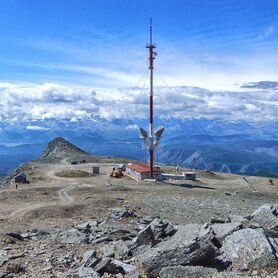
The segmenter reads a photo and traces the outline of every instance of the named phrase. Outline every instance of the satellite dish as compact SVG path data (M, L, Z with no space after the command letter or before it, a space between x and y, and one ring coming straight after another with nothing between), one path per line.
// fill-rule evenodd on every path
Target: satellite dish
M141 137L140 135L140 137L144 139L146 139L148 136L147 130L146 132L143 128L140 128Z
M159 127L155 132L154 134L157 140L161 140L160 139L164 131L164 127Z

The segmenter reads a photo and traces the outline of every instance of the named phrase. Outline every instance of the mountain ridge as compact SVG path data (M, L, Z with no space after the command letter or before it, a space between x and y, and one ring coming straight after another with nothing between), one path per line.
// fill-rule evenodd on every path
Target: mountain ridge
M75 145L71 143L62 137L56 137L56 138L49 142L46 149L43 153L41 157L41 159L43 159L53 157L59 157L62 155L75 155L73 154L87 155L88 153Z

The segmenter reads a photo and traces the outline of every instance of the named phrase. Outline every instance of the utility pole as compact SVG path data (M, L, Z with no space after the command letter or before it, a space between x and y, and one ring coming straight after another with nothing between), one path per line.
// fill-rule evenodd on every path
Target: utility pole
M150 80L150 113L149 132L149 140L150 140L149 144L150 162L150 177L153 178L154 166L154 147L155 149L154 142L154 134L153 117L154 113L153 108L153 79L154 61L156 53L154 50L157 47L153 44L152 39L152 17L150 20L150 44L146 46L149 50L149 60Z

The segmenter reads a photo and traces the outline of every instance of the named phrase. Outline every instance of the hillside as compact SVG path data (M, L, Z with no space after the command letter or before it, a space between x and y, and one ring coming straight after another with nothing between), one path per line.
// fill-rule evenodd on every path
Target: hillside
M27 174L28 184L18 184L18 190L12 180L10 186L0 190L0 219L2 226L0 236L0 244L6 259L1 262L0 269L2 273L22 278L37 277L139 277L139 275L152 278L157 276L164 264L156 250L165 250L167 258L167 265L176 265L167 250L168 242L174 248L182 236L183 247L175 249L176 258L185 258L177 252L190 252L187 243L196 247L193 237L200 237L207 258L217 256L221 244L228 244L228 235L237 236L237 232L254 234L262 239L254 242L247 237L246 245L240 248L241 252L246 252L245 260L252 262L254 256L260 257L261 253L248 250L250 244L267 244L266 235L253 229L255 225L250 216L258 207L267 203L277 204L277 192L278 180L273 180L274 185L269 185L267 178L245 177L228 174L197 171L197 181L177 181L149 183L145 182L137 182L125 176L119 179L110 178L111 169L124 161L105 158L87 156L81 149L61 138L51 141L44 153L60 159L41 159L32 161L18 168L16 173L23 172ZM195 268L195 263L187 262L194 268L182 269L182 276L190 270L186 277L196 277L194 273L198 271L198 277L228 277L257 277L252 274L252 266L249 272L241 272L241 265L231 257L226 258L227 262L221 260L204 262L198 257L201 251L190 254L189 258L197 256L199 268ZM274 268L265 268L264 261L258 260L263 263L259 268L263 275L278 273ZM144 261L153 253L159 259L156 264L147 266ZM92 166L100 166L100 175L92 174ZM85 159L85 163L71 165L72 159ZM175 173L175 168L166 166L162 170ZM272 214L271 222L278 224L278 218ZM171 272L170 276L166 276L161 272L158 277L177 277ZM275 261L274 251L270 251L269 256ZM214 237L211 229L215 230L217 242ZM215 276L206 276L211 272ZM179 264L186 263L180 260Z

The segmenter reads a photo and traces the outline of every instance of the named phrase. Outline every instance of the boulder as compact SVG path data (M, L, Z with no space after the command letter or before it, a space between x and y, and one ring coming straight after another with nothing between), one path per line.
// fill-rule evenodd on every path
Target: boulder
M212 225L212 229L214 230L215 234L215 238L222 244L223 241L227 236L240 229L244 227L243 226L241 223L226 223L222 224L216 224Z
M92 268L100 262L100 259L98 258L95 250L90 250L86 252L85 252L83 256L84 267L90 267Z
M92 245L99 244L104 242L111 241L111 239L109 237L105 236L97 238L95 240L91 241L91 243Z
M127 240L131 240L135 235L136 237L137 232L133 231L135 230L128 229L116 228L109 232L109 237L113 239L114 240L120 240L118 239Z
M246 278L251 276L246 276L241 273L225 272L218 272L216 269L199 266L174 266L176 267L171 267L163 268L160 272L159 277L162 278Z
M203 266L176 266L172 267L168 267L164 268L160 271L159 276L161 278L209 278L218 273L219 272L215 269L202 267Z
M75 262L74 252L70 252L65 255L61 256L57 258L57 263L61 266L67 267L68 268L72 266L72 264L76 263Z
M252 214L252 218L253 217L256 215L261 214L267 212L272 214L276 216L277 216L277 211L275 207L271 204L265 204L261 206Z
M220 224L223 223L227 223L231 222L229 218L223 216L217 215L213 215L211 218L210 223L213 224L218 224L216 223Z
M110 263L108 271L108 273L115 274L120 273L124 275L129 274L139 273L138 272L136 266L125 263L118 260L112 260Z
M247 220L244 216L238 215L230 215L231 223L239 223L244 224L248 221Z
M120 208L115 208L111 209L110 213L108 217L109 219L113 218L111 219L120 219L130 217L134 217L135 215L134 211L132 211L126 208L124 208L118 207Z
M276 208L272 205L270 204L265 204L257 209L251 216L251 225L263 228L267 234L273 236L278 237L278 220Z
M155 241L159 241L162 238L173 235L176 231L176 230L173 225L172 225L166 220L162 220L159 218L155 218L150 224L150 226L153 232Z
M226 256L232 263L233 269L244 270L251 270L269 266L273 265L276 261L276 256L274 255L272 247L267 239L264 234L263 229L258 229L254 230L249 228L246 229L238 230L225 238L222 248Z
M63 243L73 244L76 243L88 243L88 238L86 234L82 233L76 229L74 228L72 229L67 230L60 232L57 236L57 240L58 240Z
M91 268L89 267L83 267L83 266L78 269L78 276L81 278L100 278L100 275L95 271Z
M126 259L128 257L129 249L125 243L124 241L120 240L115 243L114 251L115 249L115 259L122 260L122 259Z
M108 272L108 268L111 262L111 258L105 258L99 262L95 267L94 270L100 274L101 275L102 275L106 272Z
M115 252L114 248L114 244L110 243L112 244L104 244L104 245L100 247L100 253L102 256L103 257L110 258L114 257Z
M132 255L142 254L141 253L146 251L151 248L154 244L155 243L155 239L153 231L150 225L149 225L146 227L138 233L137 237L134 238L132 242L132 245L130 249Z
M98 226L98 222L96 221L87 221L89 222L82 223L75 226L77 230L78 229L79 231L86 232L92 232L94 228L96 228Z
M195 224L191 224L185 225L178 226L178 230L173 237L158 244L144 253L139 255L136 259L136 264L141 276L153 277L157 277L161 269L165 267L196 264L213 258L216 256L218 249L213 245L214 234L212 229L206 226Z
M109 258L105 258L105 259L95 266L95 271L96 271L101 275L105 274L103 273L114 274L121 274L123 275L136 273L138 271L137 270L136 266L128 264L118 260L112 260Z

